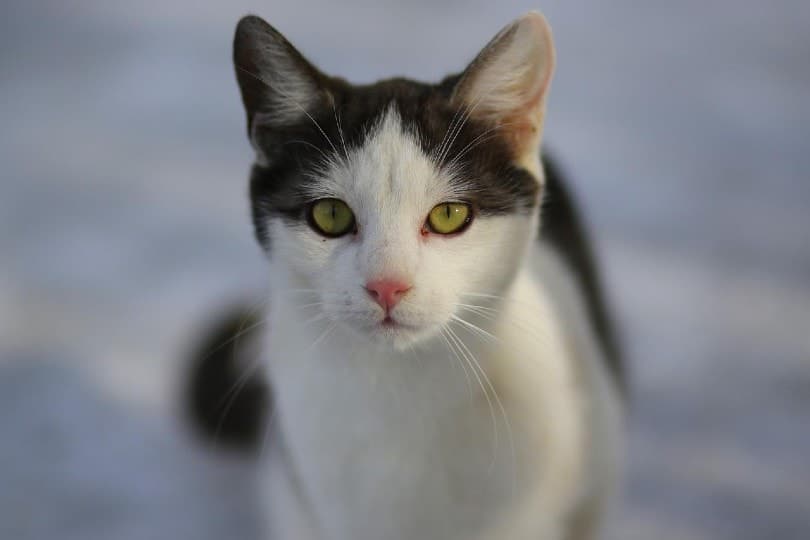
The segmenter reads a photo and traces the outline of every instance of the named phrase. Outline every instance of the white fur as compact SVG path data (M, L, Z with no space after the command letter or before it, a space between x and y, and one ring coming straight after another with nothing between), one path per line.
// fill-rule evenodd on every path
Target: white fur
M265 483L268 496L265 508L270 538L302 540L588 540L569 537L568 523L587 507L598 515L616 457L617 402L575 288L554 251L535 240L538 214L476 218L467 231L456 237L422 236L419 231L432 206L458 196L459 180L439 172L402 127L397 111L391 108L371 133L365 146L352 150L321 173L317 196L339 197L354 210L360 233L326 240L304 224L293 227L275 219L268 223L272 242L271 269L272 296L265 359L276 402ZM407 328L381 329L382 310L362 287L368 280L394 276L413 286L391 314ZM451 351L442 327L450 327L464 344ZM477 314L457 304L482 305ZM481 332L452 319L458 315Z

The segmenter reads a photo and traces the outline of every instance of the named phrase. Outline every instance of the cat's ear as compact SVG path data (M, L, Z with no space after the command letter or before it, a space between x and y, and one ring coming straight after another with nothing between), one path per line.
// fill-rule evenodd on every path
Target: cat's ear
M279 32L260 17L249 15L240 20L236 29L233 48L233 60L244 106L247 114L248 134L255 149L259 161L268 161L267 142L260 140L271 134L299 124L316 108L331 98L326 86L329 79L316 68Z
M544 16L537 12L530 12L504 28L489 42L462 74L454 89L452 98L456 105L468 109L471 116L501 127L517 154L521 155L538 149L542 132L545 103L555 65L555 54L551 30Z

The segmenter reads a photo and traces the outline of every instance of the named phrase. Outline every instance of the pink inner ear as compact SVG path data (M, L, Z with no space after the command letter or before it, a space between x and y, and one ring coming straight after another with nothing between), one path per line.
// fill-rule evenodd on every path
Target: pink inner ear
M493 88L485 93L494 99L477 101L470 99L480 91L475 83L482 84L481 80L471 82L462 99L467 102L473 101L477 108L476 115L483 120L502 127L500 132L513 150L516 158L521 157L533 146L539 142L538 137L543 124L544 100L549 88L554 64L553 46L549 38L546 46L551 53L548 58L520 58L515 61L528 63L529 67L519 76L519 80L508 80L508 72L503 72L503 63L500 67L495 64L484 64L479 67L480 71L473 76L483 79L483 84L488 84ZM518 56L528 52L521 49L514 49L520 45L516 44L500 53L504 55L517 54ZM541 47L536 53L543 54ZM495 79L487 81L487 77Z
M526 152L529 146L537 143L536 139L542 122L542 102L548 84L544 83L524 105L504 117L502 132L509 144L515 151L515 158Z
M510 125L508 129L505 130L504 134L510 146L514 151L515 155L514 157L518 157L527 151L529 146L535 144L536 136L538 128L529 121L525 121Z
M474 103L481 104L476 113L482 120L501 126L501 133L515 153L515 157L524 155L531 146L538 144L543 122L544 100L549 88L555 62L553 44L548 26L544 18L539 13L530 13L518 20L509 32L503 33L503 37L491 43L479 57L483 59L471 66L474 71L471 79L463 90L463 100L469 103L471 97L480 93L486 97Z

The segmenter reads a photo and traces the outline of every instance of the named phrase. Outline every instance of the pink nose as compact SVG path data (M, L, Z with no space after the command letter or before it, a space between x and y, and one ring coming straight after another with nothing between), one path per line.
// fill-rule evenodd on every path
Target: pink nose
M365 287L371 297L387 312L391 310L400 300L403 295L411 288L411 285L403 281L394 279L381 279L379 280L373 280L368 282Z

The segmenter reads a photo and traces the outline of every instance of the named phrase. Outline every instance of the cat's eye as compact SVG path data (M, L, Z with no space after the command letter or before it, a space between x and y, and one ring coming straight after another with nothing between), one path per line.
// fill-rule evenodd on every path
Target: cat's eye
M472 213L469 205L463 203L447 202L435 206L428 215L427 224L430 231L440 234L446 235L461 232L471 221L472 217Z
M353 212L346 203L338 199L328 198L316 201L311 205L309 215L309 223L316 231L328 237L338 237L354 230L355 224L355 218Z

